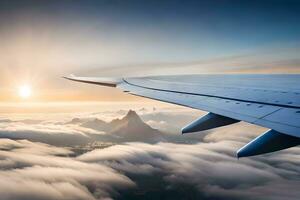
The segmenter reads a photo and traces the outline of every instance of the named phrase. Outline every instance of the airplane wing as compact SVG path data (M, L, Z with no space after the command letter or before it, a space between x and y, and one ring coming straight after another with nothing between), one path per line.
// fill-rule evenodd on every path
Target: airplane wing
M184 106L209 112L208 114L192 122L182 129L182 133L187 133L201 131L223 126L243 121L265 127L270 129L237 151L237 157L243 157L257 155L271 152L295 146L300 144L300 75L183 75L179 76L161 76L130 78L99 78L79 77L71 76L66 78L70 80L113 87L120 89L127 93L166 102Z

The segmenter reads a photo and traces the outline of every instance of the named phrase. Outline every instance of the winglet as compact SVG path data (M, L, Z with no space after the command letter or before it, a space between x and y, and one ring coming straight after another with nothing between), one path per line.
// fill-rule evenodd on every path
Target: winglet
M116 78L104 78L86 77L77 77L71 74L70 76L64 76L63 78L73 81L81 82L85 83L101 85L111 87L116 87L117 85L118 84L122 82L122 79Z

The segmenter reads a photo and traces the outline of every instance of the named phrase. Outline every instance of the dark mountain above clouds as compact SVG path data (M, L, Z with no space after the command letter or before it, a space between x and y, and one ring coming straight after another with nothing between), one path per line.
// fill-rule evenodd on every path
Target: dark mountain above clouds
M120 119L116 119L112 120L109 124L114 127L117 128L121 126L128 125L139 126L143 126L148 128L148 127L152 128L151 127L144 123L135 111L131 110L129 110L126 115L122 118Z
M160 141L163 139L162 134L159 130L155 129L154 129L150 126L142 121L142 120L135 111L131 110L130 109L126 116L121 119L117 119L110 122L110 124L112 128L110 132L113 135L124 139L130 141Z
M106 132L108 134L102 135L93 135L98 139L124 141L128 142L131 141L141 141L154 142L163 140L162 133L158 130L153 128L144 122L136 112L130 109L127 114L123 118L119 119L115 119L110 122L106 122L102 120L96 118L85 122L81 122L80 119L75 118L70 122L78 124L83 127L92 129L94 130Z

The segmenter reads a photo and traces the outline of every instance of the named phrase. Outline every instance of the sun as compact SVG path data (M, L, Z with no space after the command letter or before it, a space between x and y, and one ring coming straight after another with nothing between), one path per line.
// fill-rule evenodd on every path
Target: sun
M18 93L21 98L26 99L30 97L32 93L31 87L28 85L23 85L19 87Z

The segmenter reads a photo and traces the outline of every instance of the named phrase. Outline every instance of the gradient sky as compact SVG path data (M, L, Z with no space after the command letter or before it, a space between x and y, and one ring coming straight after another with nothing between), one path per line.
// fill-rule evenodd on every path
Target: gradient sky
M1 0L0 5L0 101L18 101L15 88L25 83L32 85L33 89L33 96L30 101L65 101L96 100L102 101L119 100L138 100L120 92L95 86L87 86L62 80L61 76L70 74L96 76L129 76L159 74L205 73L300 73L300 66L299 53L300 47L300 1L294 1L181 1L125 1L111 0L93 1L89 0L79 1L27 1L7 1Z

